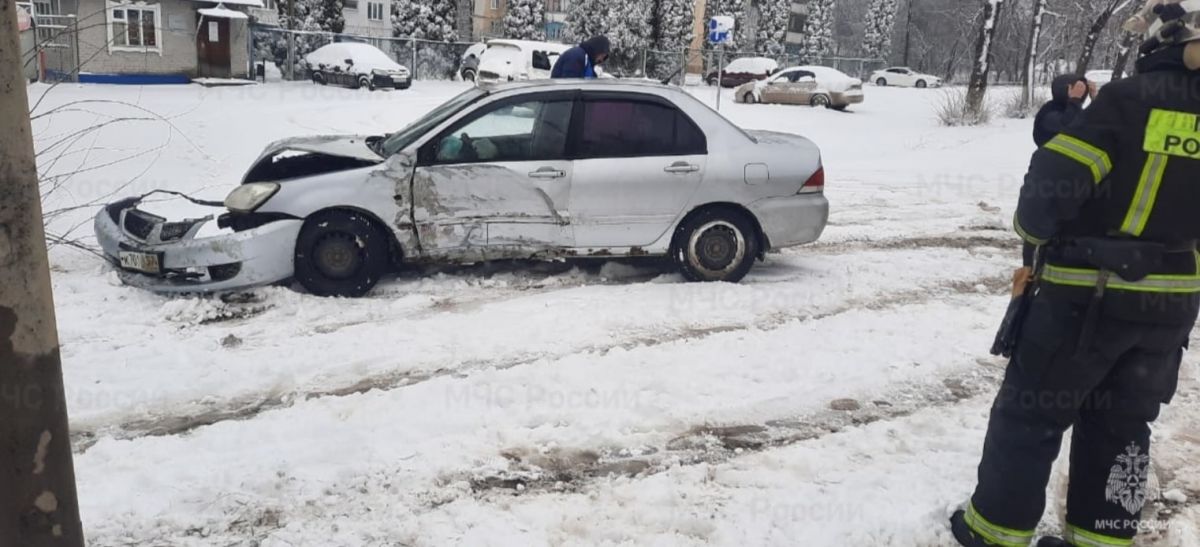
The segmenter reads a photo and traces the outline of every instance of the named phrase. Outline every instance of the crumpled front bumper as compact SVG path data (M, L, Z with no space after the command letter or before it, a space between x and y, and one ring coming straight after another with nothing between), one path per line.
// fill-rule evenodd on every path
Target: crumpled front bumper
M163 242L164 222L155 222L155 217L136 209L137 200L125 200L102 208L94 220L95 233L105 255L117 266L120 279L128 285L164 293L212 292L241 289L274 283L290 278L294 272L294 247L303 222L299 219L276 220L248 230L201 238L194 237L200 226L212 218L198 219L189 231L177 239ZM155 253L160 257L161 274L149 274L120 267L120 251ZM131 211L139 214L138 222L125 222ZM136 227L141 234L131 233L130 225Z

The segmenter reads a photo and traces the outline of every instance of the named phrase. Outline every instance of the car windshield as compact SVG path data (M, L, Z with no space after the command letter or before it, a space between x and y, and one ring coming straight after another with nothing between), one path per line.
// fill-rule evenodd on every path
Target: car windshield
M483 97L487 93L477 88L473 88L458 95L436 108L398 132L388 135L377 152L384 157L389 157L409 146L418 138L434 127L448 119L463 108Z

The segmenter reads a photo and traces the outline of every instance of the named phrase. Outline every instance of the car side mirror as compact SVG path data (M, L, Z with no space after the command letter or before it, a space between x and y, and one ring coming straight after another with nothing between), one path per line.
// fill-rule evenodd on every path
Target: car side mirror
M345 64L352 66L354 63L353 59L348 58L344 60Z

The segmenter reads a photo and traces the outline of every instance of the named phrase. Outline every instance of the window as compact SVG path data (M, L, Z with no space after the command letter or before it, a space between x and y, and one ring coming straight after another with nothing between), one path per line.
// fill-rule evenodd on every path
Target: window
M496 36L503 36L503 20L491 20L490 25L491 33Z
M544 51L534 51L532 54L532 62L533 68L543 70L551 70L552 66L549 59L550 58L548 52Z
M490 9L494 10L498 10L500 6L499 0L491 0L490 3Z
M562 11L561 6L561 0L547 0L545 3L545 13L556 13Z
M424 154L435 163L445 164L462 163L552 160L565 158L567 137L573 105L570 99L544 101L538 100L498 104L480 116L472 116L446 132L436 142L436 148Z
M159 5L133 5L110 5L108 12L109 25L108 29L110 50L161 51L159 44L158 31L160 27Z
M359 0L343 0L343 8L351 10L358 10L359 4Z
M384 6L382 3L372 2L368 2L368 20L381 21L383 20Z
M546 37L550 40L556 40L562 37L563 24L558 22L550 22L546 24Z
M791 13L789 19L789 24L788 28L789 32L798 33L804 33L807 17L805 14L795 13Z
M660 103L629 100L605 100L588 100L584 106L584 116L579 145L580 157L622 157L706 154L706 138L690 119L677 109Z

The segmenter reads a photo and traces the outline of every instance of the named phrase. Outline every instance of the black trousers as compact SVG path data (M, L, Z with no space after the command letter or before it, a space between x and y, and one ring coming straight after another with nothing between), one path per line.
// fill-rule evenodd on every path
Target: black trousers
M1034 531L1045 508L1045 492L1053 463L1059 452L1063 433L1073 426L1067 520L1067 537L1129 539L1136 534L1141 507L1145 500L1149 459L1150 423L1157 418L1161 404L1169 402L1175 392L1180 364L1192 325L1158 325L1114 319L1101 315L1090 343L1078 344L1087 310L1086 303L1041 293L1034 300L1015 355L1007 369L1003 384L993 405L972 504L979 515L993 525L1017 531ZM1091 545L1082 539L1077 544Z

